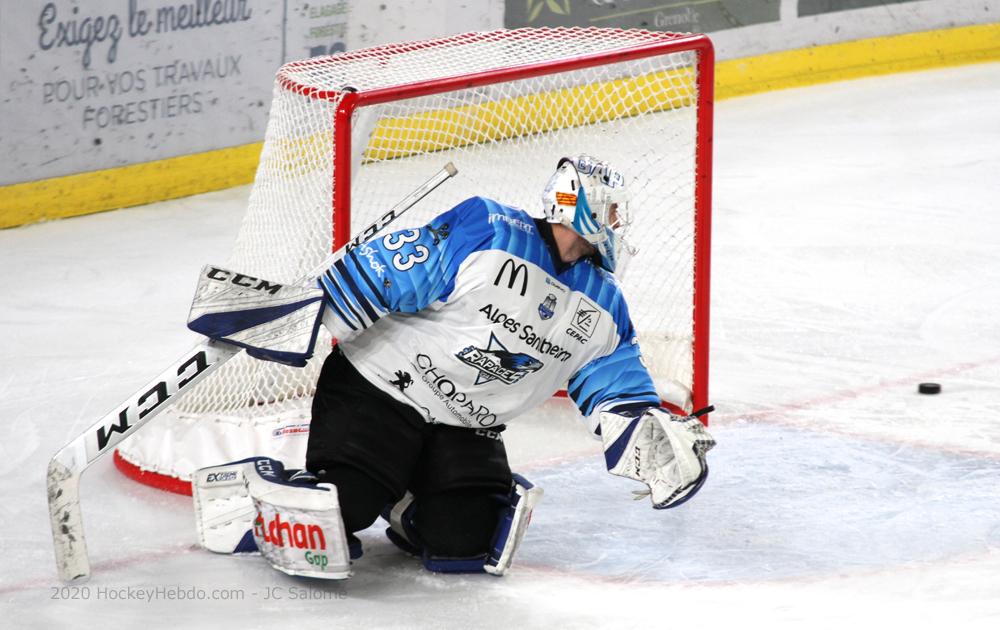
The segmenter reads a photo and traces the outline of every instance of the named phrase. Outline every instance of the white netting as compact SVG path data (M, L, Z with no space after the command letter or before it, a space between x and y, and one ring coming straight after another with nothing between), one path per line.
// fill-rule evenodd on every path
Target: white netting
M506 30L372 49L288 64L279 73L259 169L230 267L264 278L288 282L298 279L331 251L334 221L350 220L351 234L363 228L451 160L460 172L407 214L393 229L421 224L471 195L483 195L538 215L541 191L561 156L588 153L609 161L627 176L634 218L631 241L640 251L629 263L622 282L650 368L659 383L681 398L692 389L695 163L698 83L694 50L660 51L622 62L619 53L678 39L679 35L632 30L575 28ZM158 420L170 435L184 432L178 427L213 422L263 437L237 440L239 449L256 449L260 452L226 452L231 459L267 451L267 436L280 424L308 419L308 404L330 338L318 341L319 352L306 369L294 369L237 356ZM352 115L351 134L355 157L335 155L334 116L347 87L360 94L404 89L452 77L494 75L489 83L411 98L390 98L381 104L361 107ZM351 211L332 211L334 181L351 173ZM603 54L606 59L589 67L571 70L559 68L567 60ZM187 476L177 465L143 461L138 464L174 475ZM528 77L495 76L522 67L545 67ZM135 459L148 459L150 449L134 445Z

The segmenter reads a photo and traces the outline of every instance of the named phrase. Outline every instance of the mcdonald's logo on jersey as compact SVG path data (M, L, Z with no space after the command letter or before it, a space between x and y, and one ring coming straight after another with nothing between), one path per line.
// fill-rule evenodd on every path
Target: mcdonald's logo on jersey
M528 279L528 271L526 265L522 263L516 263L513 259L509 258L504 261L493 283L496 286L500 286L502 279L507 278L507 288L513 290L520 278L520 290L519 292L522 297L526 295Z

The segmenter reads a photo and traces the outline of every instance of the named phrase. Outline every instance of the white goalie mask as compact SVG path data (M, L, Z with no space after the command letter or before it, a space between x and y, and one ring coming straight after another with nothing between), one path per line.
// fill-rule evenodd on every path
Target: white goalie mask
M631 220L628 204L628 194L623 175L607 163L586 155L581 155L573 158L565 157L560 160L542 195L546 221L567 226L597 248L602 267L612 272L622 268L622 253L635 254L626 239Z

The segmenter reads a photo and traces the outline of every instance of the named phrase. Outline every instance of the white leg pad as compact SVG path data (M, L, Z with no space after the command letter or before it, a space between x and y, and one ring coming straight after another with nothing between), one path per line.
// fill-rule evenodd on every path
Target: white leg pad
M262 554L275 569L291 575L330 579L343 579L351 577L349 551L336 488L332 484L298 485L284 481L278 461L258 458L252 471L247 473L247 488L257 510L253 526L254 538Z
M244 470L253 464L244 461L200 469L192 476L192 485L198 540L202 547L214 552L228 554L258 551L251 545L247 546L247 535L252 529L256 511L246 486Z
M335 486L327 484L288 482L281 462L268 458L259 457L200 470L194 476L194 493L199 542L207 549L221 553L259 551L275 569L290 575L329 579L345 579L351 576L349 550Z

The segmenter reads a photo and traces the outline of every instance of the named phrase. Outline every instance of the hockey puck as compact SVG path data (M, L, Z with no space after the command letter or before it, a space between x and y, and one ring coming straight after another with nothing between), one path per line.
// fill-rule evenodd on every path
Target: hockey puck
M922 394L939 394L941 391L941 385L937 383L932 383L929 382L925 383L920 383L918 387L918 392Z

